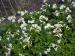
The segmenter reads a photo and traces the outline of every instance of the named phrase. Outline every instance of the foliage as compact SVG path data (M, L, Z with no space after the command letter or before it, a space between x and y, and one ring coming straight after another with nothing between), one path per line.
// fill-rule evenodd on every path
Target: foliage
M28 13L27 11L19 11L18 13L22 14L21 15L21 16L16 22L16 18L15 16L11 16L7 18L9 21L8 23L4 22L4 23L2 22L6 19L2 18L0 20L1 20L0 31L0 51L1 49L0 54L2 56L48 56L46 55L51 56L75 56L75 37L74 39L75 35L75 31L73 25L74 27L73 20L71 14L72 11L71 11L69 7L67 7L64 5L60 5L60 6L55 4L51 5L46 3L43 5L42 6L42 7L40 11L36 11Z

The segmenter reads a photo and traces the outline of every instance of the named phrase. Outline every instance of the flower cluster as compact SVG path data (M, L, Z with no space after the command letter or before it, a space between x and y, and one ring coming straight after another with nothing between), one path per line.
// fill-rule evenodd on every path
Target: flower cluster
M56 52L57 52L61 46L60 43L61 45L62 39L64 39L67 35L68 37L67 33L65 34L66 31L70 31L70 28L69 24L72 25L72 16L70 15L71 11L69 7L67 7L64 5L57 6L56 4L51 5L46 3L45 3L40 10L40 11L29 12L25 10L26 11L18 11L18 14L20 14L20 18L18 18L17 22L16 19L17 19L16 16L10 16L7 18L10 22L10 24L3 24L1 25L6 27L4 28L5 27L0 28L2 29L0 33L1 33L0 36L0 42L1 42L0 44L3 43L2 46L5 50L6 49L4 54L7 56L11 56L12 53L14 53L13 56L16 56L14 55L19 56L41 56L43 52L44 54L48 55L51 51ZM0 21L1 24L5 19L6 18L1 18ZM46 2L46 0L43 1ZM67 30L68 28L69 30ZM66 15L68 16L65 16ZM40 54L41 52L41 55Z

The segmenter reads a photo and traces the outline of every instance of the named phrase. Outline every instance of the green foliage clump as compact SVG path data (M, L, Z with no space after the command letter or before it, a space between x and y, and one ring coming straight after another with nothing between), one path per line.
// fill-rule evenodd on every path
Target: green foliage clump
M74 27L73 20L71 14L72 10L71 12L70 8L65 6L66 5L61 5L59 6L55 4L51 5L46 3L43 5L42 6L42 7L40 11L36 11L28 13L27 11L22 11L18 13L21 13L21 17L16 21L15 17L13 16L7 18L10 22L6 24L7 23L3 23L1 22L5 19L1 18L0 33L0 51L1 49L0 54L2 56L75 56L75 37L74 39L75 35L75 31L73 25Z

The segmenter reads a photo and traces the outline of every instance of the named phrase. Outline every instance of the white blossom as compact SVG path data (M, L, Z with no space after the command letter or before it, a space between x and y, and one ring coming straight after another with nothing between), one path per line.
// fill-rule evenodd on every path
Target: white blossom
M5 38L9 41L10 39L10 37Z
M46 29L51 27L51 24L47 23L47 26L46 24L44 28Z
M0 35L0 40L1 42L2 38Z
M32 24L32 29L34 29L38 32L41 31L41 27L39 26L37 25L39 24Z
M53 4L52 8L55 9L57 8L57 5L55 4Z
M60 9L64 9L66 6L65 5L61 5L60 8Z
M53 33L57 33L62 32L61 28L55 28L53 31Z
M58 47L55 47L54 50L57 51L58 49Z
M25 14L29 12L27 11L26 9L24 12Z
M13 23L16 22L14 18L12 21Z
M50 7L50 3L48 6Z
M51 49L50 46L47 50L47 52L50 52Z
M68 22L71 23L72 19L72 17L73 16L69 15L67 17Z
M24 22L23 22L20 27L21 27L22 30L26 30L26 28L27 24Z
M46 9L43 9L44 12L46 12Z
M48 49L44 51L45 54L49 54L47 53L50 52L51 48L49 47Z
M2 22L1 18L0 20L0 24Z
M24 21L24 18L19 18L18 20L18 24L19 23Z
M66 29L70 30L70 28L67 24Z
M54 35L60 38L62 38L63 33L62 35L62 33L59 33Z
M21 16L22 16L26 13L24 11L21 11Z
M46 6L44 5L42 5L42 8Z
M56 27L53 25L51 25L52 30L54 28Z
M64 26L61 24L56 24L54 25L56 28L60 28Z
M12 44L10 42L9 44L9 48L12 48Z
M5 52L5 54L6 56L10 56L11 52L11 48L5 48L9 51Z
M0 20L0 23L6 19L4 18L3 16Z
M39 17L39 20L46 20L47 22L48 18L46 16L42 15Z
M59 16L60 12L57 10L54 12L55 16Z
M21 11L16 12L19 14L21 14Z
M26 45L24 45L23 47L25 50Z
M65 1L63 0L62 0L63 2Z
M51 45L54 49L57 45L53 43L52 44L51 42Z
M23 39L23 42L28 42L29 44L30 37L25 37L27 38Z
M43 52L46 54L48 54L48 52L46 51Z
M63 21L59 21L58 24L63 24L64 22Z
M30 12L30 14L33 14L35 12Z
M28 23L34 23L36 21L34 20L28 20Z
M47 0L43 0L44 4Z
M23 54L19 53L19 56L25 56Z
M72 6L75 7L75 2L72 2Z
M10 21L15 22L16 17L14 16L9 16L8 19Z
M58 41L57 39L57 43L61 43L61 39L59 39Z
M70 8L68 6L65 11L67 14L67 12L71 12Z

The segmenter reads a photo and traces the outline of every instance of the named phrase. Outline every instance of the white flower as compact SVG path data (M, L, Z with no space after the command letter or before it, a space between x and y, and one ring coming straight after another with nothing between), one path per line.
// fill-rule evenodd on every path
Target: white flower
M61 41L61 39L57 40L57 43L60 43Z
M71 23L72 19L72 17L73 16L69 15L67 17L68 22Z
M46 51L43 52L46 54L48 54L48 52Z
M19 53L19 56L25 56L23 54Z
M43 52L46 54L48 54L48 51L49 53L51 49L49 48Z
M71 12L70 8L68 6L65 11L67 14L67 12Z
M25 50L26 45L24 45L23 47Z
M44 6L46 5L42 5L42 9Z
M13 23L16 22L14 18L12 21Z
M52 44L51 42L51 45L54 49L57 45L53 43Z
M71 19L72 17L73 16L69 15L67 16L67 20Z
M55 9L57 8L57 5L55 4L53 4L52 8Z
M46 16L42 15L38 18L41 20L46 20L47 22L48 18Z
M44 4L47 0L43 0Z
M60 14L58 10L57 10L54 12L55 16L59 16L59 14Z
M75 2L72 2L72 6L75 7Z
M39 26L37 25L39 24L32 24L32 29L36 29L34 30L38 32L41 31L41 27Z
M68 0L66 1L71 2L73 0Z
M63 34L59 33L54 36L56 36L60 38L61 38Z
M33 14L35 12L30 12L30 14Z
M61 28L55 28L53 31L53 33L58 33L62 32Z
M11 22L12 18L13 17L8 17L8 21L9 19Z
M44 28L46 29L51 27L51 24L47 23L47 24Z
M5 20L5 18L3 16L0 20L1 21Z
M43 9L44 12L46 12L46 9Z
M54 25L56 28L60 28L64 26L61 24L56 24Z
M53 43L51 43L51 45L54 49L56 52L58 48L58 45Z
M23 39L23 35L22 37L21 35L20 40Z
M26 13L24 11L21 11L21 16L22 16Z
M59 21L58 24L60 24L65 23L63 21Z
M54 50L57 51L58 49L58 47L55 47Z
M16 17L14 16L10 16L9 15L8 20L14 22L11 20L14 20L15 22Z
M62 0L63 2L65 1L63 0Z
M21 14L21 11L16 12L19 14Z
M52 24L51 28L55 28L54 24L53 26Z
M36 21L34 20L28 20L28 23L34 23Z
M39 24L32 24L32 27L36 28L38 25Z
M60 13L56 13L56 16L59 16Z
M24 22L23 22L20 27L21 29L26 30L26 28L27 24Z
M0 20L0 24L2 22L1 18Z
M25 31L22 31L22 32L24 36L24 37L28 37L28 35L29 34L25 33ZM30 38L30 37L29 36L29 38Z
M66 29L70 30L70 28L67 24Z
M47 52L50 52L51 49L49 48L48 47Z
M10 39L10 37L5 38L9 41Z
M2 38L0 35L0 40L1 42Z
M64 9L66 6L65 5L61 5L60 8L60 9Z
M11 48L10 50L9 48L7 52L5 52L5 56L10 56L11 52Z
M26 11L25 9L24 13L28 13L27 9Z
M12 44L10 42L9 44L9 48L12 48Z
M53 33L56 33L58 31L55 29L54 28Z
M18 23L25 21L24 20L24 18L19 18Z
M25 37L27 38L23 39L23 42L28 42L29 44L30 37Z
M48 6L50 7L50 3Z

